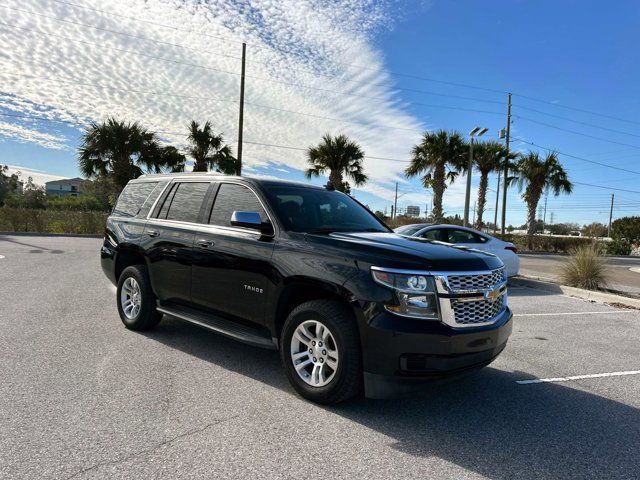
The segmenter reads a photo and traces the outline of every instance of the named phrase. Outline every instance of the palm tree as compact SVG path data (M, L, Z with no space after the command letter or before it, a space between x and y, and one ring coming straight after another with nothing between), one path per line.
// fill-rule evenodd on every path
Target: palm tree
M431 188L433 192L433 216L436 223L442 221L444 214L442 204L443 196L448 183L453 183L460 171L465 170L468 151L468 145L459 133L442 130L435 132L425 132L420 143L413 147L411 163L405 170L407 177L414 177L423 174L422 181L425 188Z
M520 191L525 187L522 197L527 204L528 213L527 220L528 249L532 249L532 243L535 226L535 217L537 206L543 192L551 190L555 196L565 193L571 193L573 188L573 184L569 181L567 173L559 161L556 152L549 153L543 160L537 152L531 152L521 157L517 164L518 178L518 184Z
M473 158L475 166L480 173L480 178L477 203L477 213L476 228L482 228L483 224L483 215L486 203L486 195L488 187L488 180L490 173L501 171L504 167L504 161L509 162L509 170L512 171L515 167L512 162L518 155L511 152L507 155L507 149L501 144L494 141L484 142L474 145L474 153Z
M307 160L311 167L304 172L307 178L317 177L329 170L329 182L338 190L344 192L350 192L350 184L343 180L345 176L352 180L355 186L363 185L368 179L363 170L364 153L359 144L351 140L343 134L333 137L328 133L322 137L322 141L318 146L309 148L307 152Z
M78 153L80 170L83 175L88 178L103 177L111 176L118 194L132 178L136 178L143 173L143 166L147 172L161 173L167 165L166 161L176 162L175 156L167 148L160 145L154 133L147 130L136 122L132 123L117 120L109 117L105 122L99 124L94 122L85 130Z
M213 133L211 124L208 120L201 129L197 121L192 121L188 128L189 132L188 139L190 144L186 151L194 160L193 172L205 172L211 169L216 169L216 171L229 175L234 175L238 174L238 164L237 159L233 157L230 147L224 143L222 134L217 135Z

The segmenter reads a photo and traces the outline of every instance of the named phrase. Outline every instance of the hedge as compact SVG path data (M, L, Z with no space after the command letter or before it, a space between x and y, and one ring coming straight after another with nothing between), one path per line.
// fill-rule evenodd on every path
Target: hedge
M89 211L72 211L14 208L5 206L0 208L0 231L23 232L58 233L93 234L102 234L109 214L101 212Z
M578 247L592 245L594 242L602 248L605 254L608 249L608 242L597 241L592 238L586 237L562 237L546 235L533 235L533 251L551 252L558 253L570 253L571 250ZM496 234L494 236L515 244L516 248L521 251L527 251L527 236L523 235L505 234L506 235Z

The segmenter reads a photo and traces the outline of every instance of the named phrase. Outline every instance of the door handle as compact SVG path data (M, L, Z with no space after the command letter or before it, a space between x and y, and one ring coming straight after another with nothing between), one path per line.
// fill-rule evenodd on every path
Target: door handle
M204 248L209 248L215 245L215 242L211 241L203 240L197 240L196 243L199 247Z
M159 231L155 230L148 230L147 229L146 234L151 237L155 237L159 236Z

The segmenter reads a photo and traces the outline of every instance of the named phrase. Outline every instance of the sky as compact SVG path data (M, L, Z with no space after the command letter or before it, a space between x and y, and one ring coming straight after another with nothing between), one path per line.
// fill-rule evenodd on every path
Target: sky
M196 2L181 0L29 0L1 0L0 11L0 161L39 183L55 178L79 176L76 153L84 126L111 116L140 123L159 134L164 142L184 148L187 123L209 121L237 151L241 42L247 43L243 174L304 181L305 149L317 143L324 133L345 133L363 147L368 184L352 192L372 209L390 212L397 182L400 209L412 205L431 208L431 193L416 179L407 179L402 172L423 132L439 129L456 130L466 135L475 125L490 128L484 138L494 140L506 125L507 91L512 93L511 148L519 152L556 150L574 185L573 194L547 198L546 222L608 222L611 195L615 194L613 218L640 213L640 58L636 47L640 39L640 2L622 0L606 4L589 0L496 0L488 2L436 0L214 0ZM465 179L463 175L444 194L445 213L463 214ZM508 194L507 224L524 224L526 208L516 187ZM494 220L496 177L491 176L485 220ZM478 173L472 176L472 200L476 197Z

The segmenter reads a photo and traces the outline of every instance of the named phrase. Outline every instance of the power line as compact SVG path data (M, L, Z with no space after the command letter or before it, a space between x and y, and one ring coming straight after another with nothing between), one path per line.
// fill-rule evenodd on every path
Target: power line
M626 146L631 148L640 149L640 146L625 143L607 139L580 132L539 121L518 115L517 118L523 120L531 122L542 125L547 127L552 128L570 133L605 142Z
M79 43L104 49L117 51L123 53L132 54L166 62L214 71L231 75L239 75L239 73L205 66L199 64L180 61L164 57L160 57L140 52L103 45L78 39L74 39L52 33L39 31L8 24L0 21L0 25L28 31L62 39L73 42Z
M640 125L640 122L625 119L583 109L564 105L546 100L541 99L534 97L518 94L514 94L514 95L527 99L551 105L555 107L563 108L589 114L592 115L599 116L615 120L622 122L633 124Z
M635 137L640 138L640 135L631 133L594 124L573 119L573 118L553 114L521 105L516 105L516 108L520 108L537 113L564 120L591 127L616 133Z
M74 80L68 80L37 77L36 76L7 72L10 75L42 80L108 89L138 94L158 96L167 96L197 100L207 100L217 102L233 103L235 104L239 103L238 101L206 96L198 96L179 94L168 92L148 91L104 85L99 84L82 82ZM250 105L259 108L308 117L350 124L410 131L416 132L420 132L423 130L412 129L404 127L399 127L368 122L363 122L342 119L291 110L245 101L245 105Z
M516 140L530 145L538 147L550 152L555 152L562 155L582 161L613 169L635 174L640 174L640 171L629 170L624 168L588 159L574 155L565 153L551 148L540 145L530 141L524 140L516 137L512 137Z
M630 193L635 193L640 194L640 191L621 189L608 186L598 185L573 181L572 183L579 185L605 189Z
M408 73L393 71L387 72L393 75L406 77L429 82L437 83L465 88L480 90L495 93L507 93L500 90L483 87L461 83L453 82L430 78ZM143 19L136 17L132 17L105 11L90 7L60 0L54 0L55 2L72 6L78 8L82 8L106 15L118 17L150 24L188 33L194 33L189 30L180 28ZM365 70L377 70L377 67L339 62L335 62L336 64L351 67L359 68ZM202 33L198 33L198 35L230 41L222 37L213 36ZM501 104L501 102L495 101L475 99L479 101L493 102ZM243 42L234 40L233 42L241 43ZM263 47L258 46L258 48L265 50ZM319 72L312 72L317 74Z
M70 2L66 2L61 0L52 0L56 3L64 4L78 8L82 8L106 15L108 15L149 24L187 33L195 33L190 30L180 28L173 26L135 17L126 16L124 15L106 11L87 6L74 4ZM235 40L223 37L200 32L196 35L201 35L208 38L212 38L234 43L241 44L241 40Z
M82 126L82 124L76 122L60 119L55 119L44 117L40 117L29 115L16 114L0 112L0 116L4 116L38 120L53 122L59 122L77 126ZM307 151L309 148L259 142L243 140L243 143L247 144L293 150L300 151ZM410 163L410 160L406 160L393 158L372 156L365 155L365 158L405 163ZM160 130L155 130L156 133L183 136L187 136L187 131L183 132Z
M187 47L187 46L143 36L111 29L65 19L28 10L24 10L6 5L0 5L1 8L4 8L18 12L30 14L56 21L93 29L124 36L148 42L171 46L199 52L201 50L191 47ZM216 52L216 55L224 57L234 58L239 61L241 57L236 57L232 55L227 55L223 53ZM29 31L35 31L22 27L3 23L6 27L18 28ZM41 32L46 34L48 32Z
M193 63L185 62L164 57L160 57L140 52L114 47L106 46L78 39L74 39L60 35L16 26L0 22L0 25L63 39L69 41L129 54L137 55L161 61L203 69L231 75L239 75L239 73ZM293 86L301 88L306 88L326 93L351 97L388 100L383 96L375 96L358 94L320 88L315 86L307 85L275 79L250 75L246 75L247 78L283 84L289 86ZM436 108L499 115L503 115L499 112L445 105L423 103L421 102L413 102L412 105L417 105L432 108ZM388 127L402 130L417 131L416 129L401 127ZM435 95L448 96L454 98L463 98L456 96L452 96L434 93ZM335 120L331 118L326 119Z

